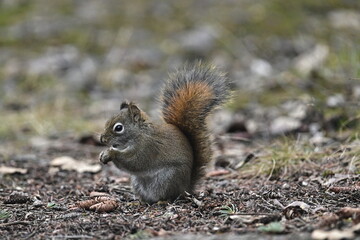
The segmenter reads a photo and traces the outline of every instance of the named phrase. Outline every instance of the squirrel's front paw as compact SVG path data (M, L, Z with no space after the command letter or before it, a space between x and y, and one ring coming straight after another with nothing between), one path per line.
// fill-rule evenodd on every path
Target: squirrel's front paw
M109 153L109 149L105 149L107 150L102 151L99 156L100 162L103 162L101 163L106 164L111 161L110 155Z

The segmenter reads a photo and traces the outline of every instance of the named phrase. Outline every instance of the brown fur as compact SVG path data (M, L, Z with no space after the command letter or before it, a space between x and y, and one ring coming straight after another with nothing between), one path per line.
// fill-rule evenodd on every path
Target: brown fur
M172 103L169 105L168 110L169 114L165 116L165 121L174 125L179 126L186 124L190 127L196 126L197 123L196 118L199 113L205 108L207 102L211 99L213 95L213 90L206 84L201 82L199 83L192 83L177 91L177 95L172 99ZM188 117L192 115L192 118Z
M194 66L185 66L185 69L180 70L171 77L163 92L163 117L166 122L177 126L185 135L188 139L193 149L194 160L193 163L191 181L193 187L205 174L204 169L212 159L211 142L209 136L209 132L206 125L206 117L210 114L213 109L225 101L228 97L229 90L226 78L214 68L199 63Z
M162 104L162 111L164 122L153 122L148 119L147 115L134 104L126 102L122 103L118 114L114 116L107 122L104 132L99 140L110 147L100 153L100 161L104 163L112 161L119 168L131 174L132 184L134 190L144 202L152 203L161 200L173 200L185 192L192 192L196 183L204 174L204 169L211 159L212 153L208 130L206 126L206 118L213 109L223 103L228 97L228 85L225 77L213 68L199 64L188 65L174 74L167 83L163 91ZM115 130L116 123L123 128Z

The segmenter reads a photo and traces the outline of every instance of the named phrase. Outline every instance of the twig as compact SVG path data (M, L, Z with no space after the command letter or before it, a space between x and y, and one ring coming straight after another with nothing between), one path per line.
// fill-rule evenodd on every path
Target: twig
M271 216L276 215L278 214L270 213L235 213L233 214L229 214L232 215L251 216L263 216L261 215L267 216Z
M270 174L267 179L268 182L271 178L275 168L276 164L276 162L274 158L272 158L272 162L273 162L272 168Z
M2 223L1 222L0 227L4 227L14 225L19 225L17 224L24 225L28 225L31 223L27 221L13 221L15 222Z
M35 235L39 232L38 231L39 227L36 227L35 230L34 230L27 236L23 238L25 239L30 239Z
M51 240L52 239L82 239L89 238L87 239L93 238L93 236L87 235L55 235L57 236L52 236Z
M356 186L347 187L343 186L333 186L328 189L328 190L335 193L347 193L360 191L360 187Z

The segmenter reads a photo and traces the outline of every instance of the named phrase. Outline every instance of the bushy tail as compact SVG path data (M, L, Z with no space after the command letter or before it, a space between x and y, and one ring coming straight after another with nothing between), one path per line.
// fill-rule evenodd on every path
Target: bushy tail
M192 187L205 173L205 167L212 157L211 144L209 136L209 132L206 125L206 117L211 113L213 109L226 101L229 97L229 85L227 79L224 74L219 71L214 67L197 63L192 65L188 64L171 75L170 78L163 91L163 102L162 111L163 117L166 122L177 126L188 138L193 148L194 160L192 171Z

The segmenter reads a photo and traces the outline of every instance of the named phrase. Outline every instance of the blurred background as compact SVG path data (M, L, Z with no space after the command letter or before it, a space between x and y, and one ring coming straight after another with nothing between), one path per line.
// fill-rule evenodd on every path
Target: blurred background
M359 126L360 70L360 0L305 0L293 1L271 0L184 0L180 1L142 0L127 1L103 0L50 1L46 0L0 0L0 143L26 143L33 137L57 138L97 133L101 131L107 118L118 110L120 103L123 99L133 100L152 116L157 114L159 92L168 73L185 63L200 59L215 64L224 71L233 82L234 98L224 109L216 113L212 124L216 131L233 133L242 138L266 138L296 132L307 132L311 141L325 141L330 137L356 137Z

